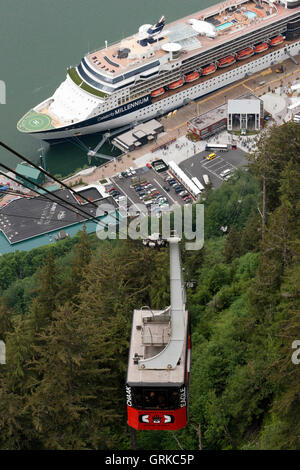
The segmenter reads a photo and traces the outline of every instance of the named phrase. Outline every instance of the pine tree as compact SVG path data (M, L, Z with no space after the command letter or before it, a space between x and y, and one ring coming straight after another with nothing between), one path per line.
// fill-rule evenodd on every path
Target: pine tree
M239 233L234 226L230 229L226 242L224 252L225 262L227 263L231 263L233 259L238 258L240 255L241 251L240 242L240 238L241 238Z
M32 380L34 375L28 364L32 362L33 354L33 338L28 321L19 318L14 321L13 330L6 335L6 365L0 367L0 449L15 450L19 449L24 450L32 448L32 446L38 446L38 440L35 435L30 414L26 408L26 404Z
M87 311L74 309L70 304L66 304L53 314L53 322L40 334L39 343L36 347L39 359L34 363L33 368L37 378L36 382L32 384L32 394L28 401L28 406L32 415L35 428L45 449L104 449L112 446L109 428L114 425L120 414L120 404L115 397L119 396L117 373L118 369L115 365L119 359L116 349L120 347L117 337L113 334L117 322L100 323L97 313L91 309ZM116 347L111 348L111 339ZM124 324L120 331L124 332Z
M4 296L0 299L0 340L4 340L5 341L7 333L11 331L12 331L12 321L13 311L7 306L7 302Z
M54 256L51 251L50 251L40 272L40 281L37 290L37 296L33 299L31 311L34 324L37 331L48 325L52 318L52 314L56 307L57 301L57 296L60 286L59 271Z
M86 230L86 226L84 223L83 230L79 232L79 241L75 246L73 250L75 254L71 264L71 268L70 273L68 277L60 290L59 295L59 299L62 303L67 300L71 300L76 303L78 296L79 292L82 286L84 287L84 276L91 258L91 246L89 238Z

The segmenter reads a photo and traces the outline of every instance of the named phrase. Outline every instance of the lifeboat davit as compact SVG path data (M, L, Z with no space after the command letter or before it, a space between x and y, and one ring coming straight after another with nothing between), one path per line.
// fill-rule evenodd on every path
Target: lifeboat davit
M200 74L198 72L194 72L189 74L185 77L186 82L190 83L191 82L195 81L196 80L200 77Z
M165 93L165 89L162 87L158 89L153 91L151 94L151 97L157 97L163 95Z
M275 37L270 40L269 44L272 46L276 46L284 42L284 37L281 35L279 35Z
M207 75L211 74L215 72L217 68L214 64L211 64L211 65L204 67L202 71L202 75Z
M218 67L221 68L226 67L230 65L231 65L236 62L236 60L234 56L230 55L223 58L222 58L218 61L217 62Z
M238 51L236 56L238 60L241 60L249 57L253 55L254 53L254 49L250 47L249 47L239 51Z
M182 86L184 84L184 80L180 79L176 81L169 85L169 89L173 90L178 88Z
M259 53L264 51L268 49L269 47L268 43L264 42L262 43L261 43L256 46L255 45L254 51L255 49L255 53Z

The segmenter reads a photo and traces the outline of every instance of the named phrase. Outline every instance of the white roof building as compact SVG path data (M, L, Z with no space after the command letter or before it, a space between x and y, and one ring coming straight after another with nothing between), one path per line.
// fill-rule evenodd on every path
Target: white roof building
M259 130L263 125L263 102L258 98L254 95L246 95L248 96L241 97L237 99L228 99L228 109L227 130L238 130L242 129L255 130Z

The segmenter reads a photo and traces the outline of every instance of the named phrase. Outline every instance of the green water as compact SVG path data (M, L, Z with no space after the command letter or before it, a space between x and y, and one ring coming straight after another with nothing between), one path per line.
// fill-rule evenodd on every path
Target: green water
M215 3L215 0L147 0L6 0L1 0L0 19L0 79L6 83L6 104L0 104L0 139L25 155L33 162L40 163L39 159L41 142L30 136L20 134L16 128L17 121L31 108L51 95L65 78L67 67L71 65L77 65L87 52L105 46L105 39L110 43L137 32L140 25L147 23L155 23L163 13L168 22L193 13ZM83 166L88 164L86 152L81 146L68 142L61 144L56 144L46 149L47 169L54 174L64 176ZM18 162L17 158L0 148L0 161L14 168ZM82 138L85 145L92 148L99 142L99 135ZM112 154L112 147L108 143L100 151L106 154ZM98 164L95 160L91 164Z

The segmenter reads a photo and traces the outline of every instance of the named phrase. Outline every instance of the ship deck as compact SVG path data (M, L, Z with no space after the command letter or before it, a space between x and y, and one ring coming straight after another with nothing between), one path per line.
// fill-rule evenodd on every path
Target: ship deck
M205 36L195 35L193 40L198 40L200 46L191 50L183 49L182 56L185 59L193 56L200 52L204 52L216 46L221 45L245 34L255 30L262 25L266 26L271 24L276 20L294 15L300 8L288 9L278 5L261 2L261 6L252 0L240 1L236 0L214 5L208 8L168 24L164 26L165 38L158 43L162 45L169 42L173 42L170 38L170 30L174 33L178 27L178 31L182 25L189 26L189 20L194 19L209 21L218 29L218 36L213 39ZM97 69L110 76L116 76L143 65L147 64L156 60L167 54L160 48L156 50L151 46L143 47L137 43L138 33L130 37L103 49L90 53L87 57L93 68ZM134 56L133 59L118 57L118 50L125 47L129 48ZM235 6L239 7L234 11L228 11Z
M169 97L175 94L179 91L183 91L184 90L205 82L213 77L216 77L225 73L229 71L237 68L253 61L270 53L270 47L269 49L258 54L249 57L240 61L237 61L231 65L224 68L218 68L213 74L205 76L201 76L196 80L191 83L186 83L178 89L174 90L168 90L162 95L158 97L152 99L152 103L155 103L159 101ZM293 41L284 41L282 44L272 47L271 50L273 52L282 48L299 40L299 39Z

